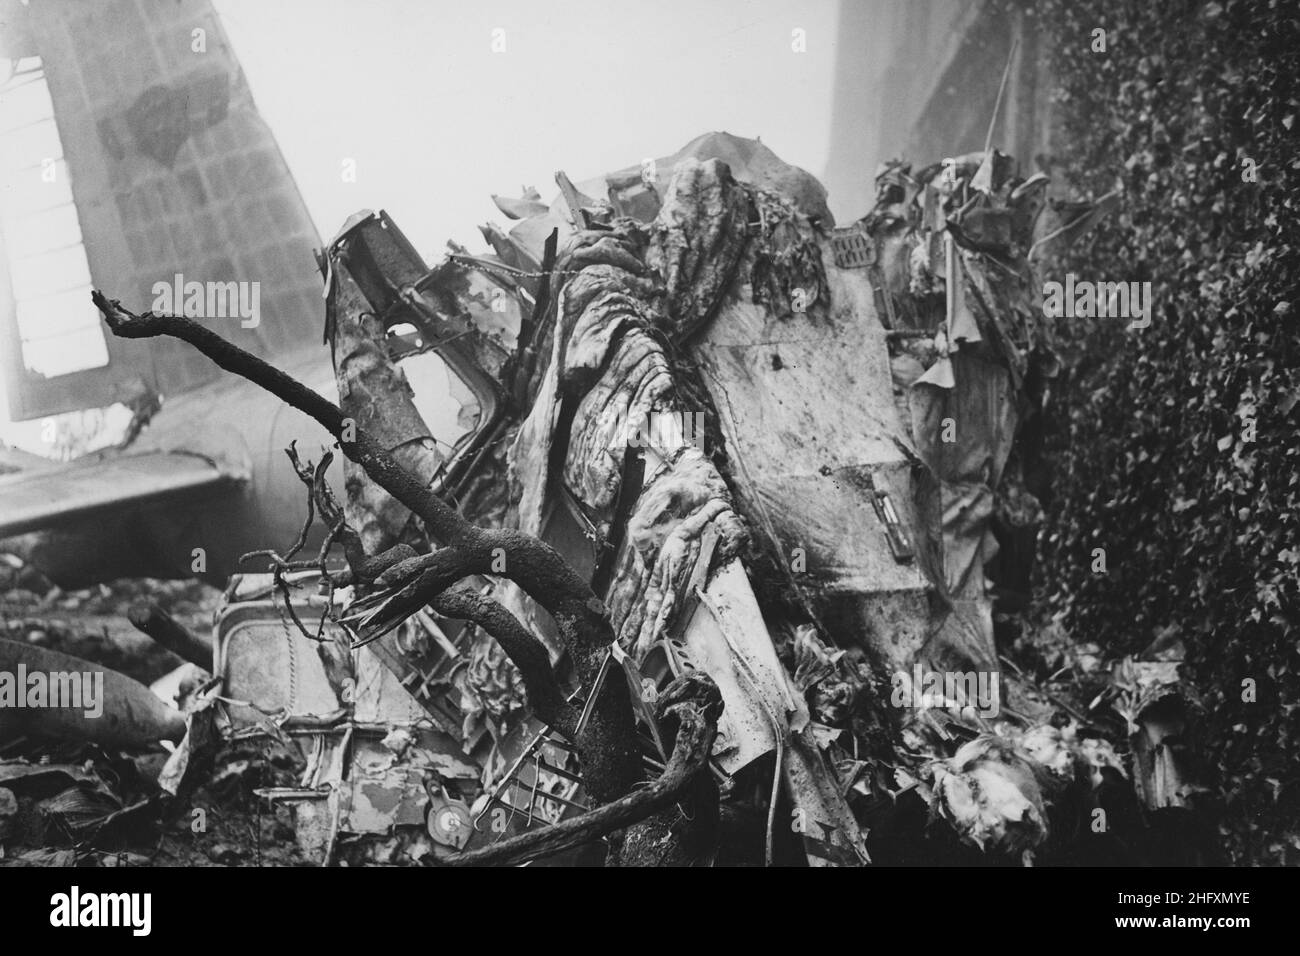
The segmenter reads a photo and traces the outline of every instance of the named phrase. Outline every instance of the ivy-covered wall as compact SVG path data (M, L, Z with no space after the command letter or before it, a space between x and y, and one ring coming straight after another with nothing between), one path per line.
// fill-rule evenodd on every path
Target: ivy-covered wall
M1155 308L1149 328L1128 330L1124 320L1058 319L1057 330L1068 365L1051 401L1053 492L1039 546L1036 588L1041 613L1058 614L1077 640L1099 641L1112 655L1139 651L1158 636L1181 638L1187 650L1184 674L1196 698L1198 739L1231 858L1239 864L1300 863L1300 663L1296 626L1300 568L1300 139L1300 4L1291 0L1027 0L1057 84L1054 179L1062 176L1081 197L1123 187L1122 210L1048 268L1050 279L1071 271L1088 280L1151 282ZM1097 548L1105 550L1105 573L1094 570Z

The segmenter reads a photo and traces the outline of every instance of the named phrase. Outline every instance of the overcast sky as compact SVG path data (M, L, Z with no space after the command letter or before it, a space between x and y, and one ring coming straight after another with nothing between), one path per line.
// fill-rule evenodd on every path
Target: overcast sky
M516 196L521 185L536 186L548 201L555 193L554 172L562 168L576 181L674 151L700 133L715 129L760 138L784 159L821 176L828 155L837 0L657 0L653 3L601 0L463 2L459 0L216 0L216 6L259 109L274 133L323 238L331 238L349 214L360 208L385 208L428 259L439 257L448 237L481 249L476 226L489 219L504 222L488 198L493 192ZM356 183L342 182L343 160L356 160ZM805 30L806 53L793 52L791 32Z

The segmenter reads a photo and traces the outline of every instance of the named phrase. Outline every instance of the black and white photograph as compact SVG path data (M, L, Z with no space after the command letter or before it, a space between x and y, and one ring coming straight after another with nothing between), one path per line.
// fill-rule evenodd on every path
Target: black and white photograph
M11 923L151 935L148 887L212 897L229 868L255 869L866 868L852 892L901 879L917 897L940 870L978 868L1032 895L1093 879L1095 930L1191 929L1221 940L1253 924L1245 873L1300 866L1300 2L1280 0L0 0L0 872L54 887ZM329 935L329 913L302 910L279 929ZM383 880L444 893L463 877L411 874ZM568 878L528 890L560 916Z

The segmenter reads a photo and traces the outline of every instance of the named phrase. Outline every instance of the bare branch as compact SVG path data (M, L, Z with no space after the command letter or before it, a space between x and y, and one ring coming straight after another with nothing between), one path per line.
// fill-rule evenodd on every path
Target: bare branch
M547 650L507 608L467 584L446 590L433 601L433 608L446 617L467 620L478 626L498 643L517 668L524 683L529 706L534 716L571 740L575 740L578 712L567 700L556 679Z
M210 670L213 665L213 653L210 643L195 635L174 619L154 601L140 601L130 607L127 614L129 620L138 630L152 638L160 645L176 654L183 659Z
M488 531L472 524L401 466L398 461L354 422L347 422L353 440L345 441L345 418L338 407L282 371L225 340L207 328L185 317L147 313L135 315L97 290L91 296L113 334L123 338L176 337L188 342L223 368L240 375L314 418L339 441L339 447L387 492L424 520L434 538L463 551L465 574L489 573L499 547L507 555L507 569L502 574L519 584L526 593L555 616L565 638L605 645L613 638L603 625L604 607L589 586L550 545L530 536L503 530ZM429 601L430 593L416 608Z
M406 469L391 454L333 404L287 374L225 340L211 330L185 317L132 313L97 290L91 296L114 335L126 338L145 338L168 335L188 342L223 368L244 377L315 419L338 440L340 449L377 484L423 520L431 536L446 546L431 554L417 577L402 588L384 608L384 623L396 626L399 612L408 616L432 601L449 586L472 574L499 574L514 581L553 618L584 685L592 686L614 637L607 610L588 585L554 548L535 537L513 530L486 530L473 525ZM629 692L624 682L608 682L597 696L589 723L577 742L593 796L603 801L627 793L642 776ZM499 571L492 567L504 552L506 567Z

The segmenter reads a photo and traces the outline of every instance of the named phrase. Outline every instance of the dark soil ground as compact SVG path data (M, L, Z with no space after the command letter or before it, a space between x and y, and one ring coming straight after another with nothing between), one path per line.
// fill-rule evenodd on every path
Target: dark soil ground
M211 772L185 806L171 805L155 784L168 755L162 747L139 753L111 753L98 747L24 737L0 743L0 770L36 763L82 771L76 778L54 774L11 781L0 795L0 865L157 866L315 865L297 849L289 810L271 806L253 793L259 787L295 785L303 757L274 745L231 744L218 752ZM24 569L0 564L0 640L32 643L80 657L150 685L185 663L134 629L125 615L132 602L146 598L157 602L184 626L199 634L207 634L220 593L211 587L192 581L123 580L76 592L63 592ZM132 808L102 823L82 825L123 808Z

